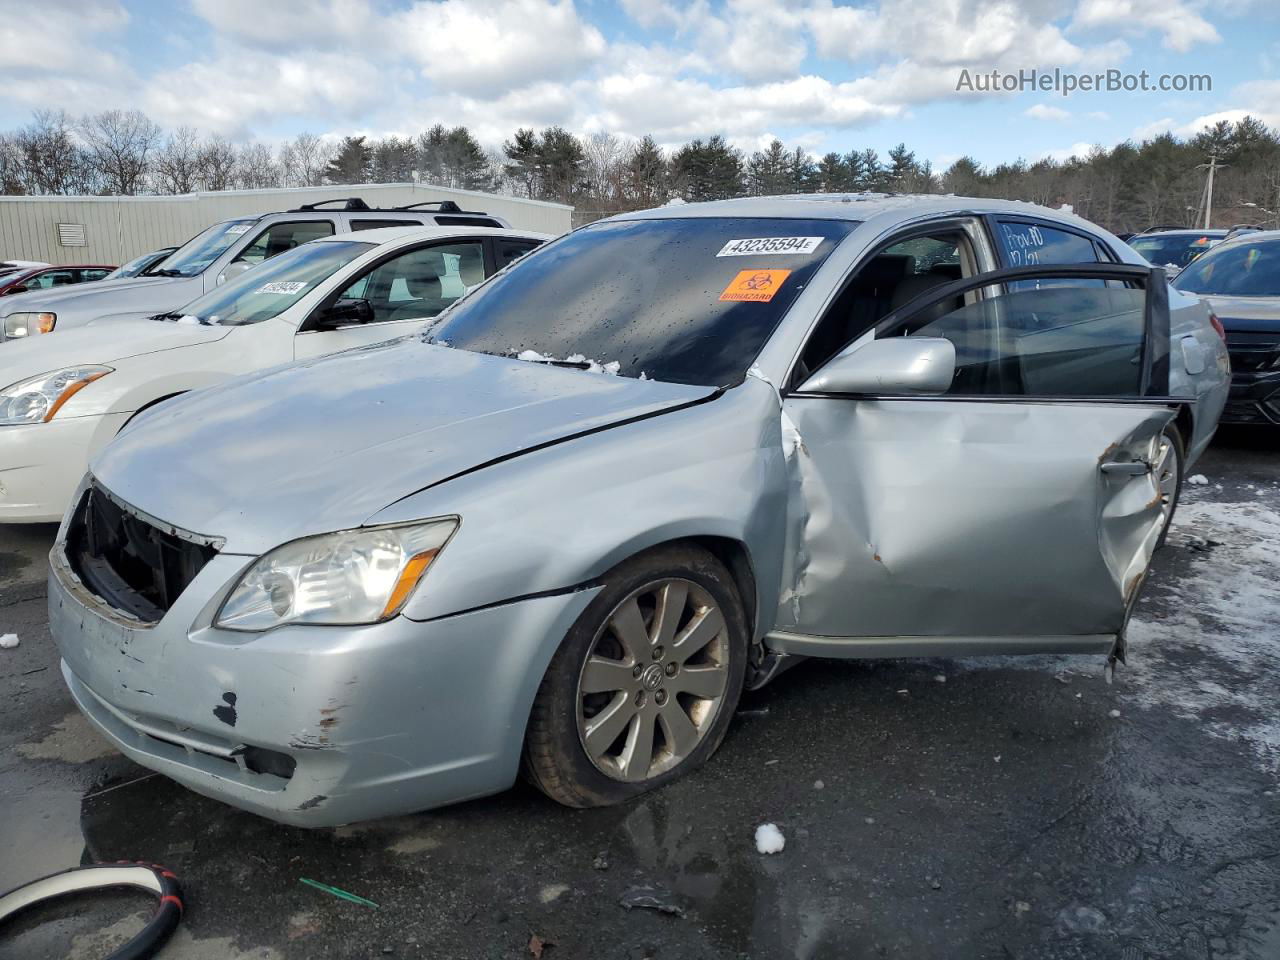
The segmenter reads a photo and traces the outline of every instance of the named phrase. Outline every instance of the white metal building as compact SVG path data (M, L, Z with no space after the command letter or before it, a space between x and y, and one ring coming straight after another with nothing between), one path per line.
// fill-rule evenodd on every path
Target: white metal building
M370 207L391 207L434 200L452 200L465 210L479 210L507 219L515 227L554 234L566 233L571 227L573 207L567 205L412 183L326 186L322 187L208 192L172 196L94 197L41 196L29 197L0 197L0 258L43 261L55 264L120 264L139 254L162 247L179 245L212 223L232 217L286 210L330 198L362 197Z

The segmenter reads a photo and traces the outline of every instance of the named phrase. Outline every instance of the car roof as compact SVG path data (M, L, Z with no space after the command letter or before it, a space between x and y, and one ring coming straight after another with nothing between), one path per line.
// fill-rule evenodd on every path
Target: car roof
M1254 231L1238 234L1218 246L1234 245L1242 241L1251 242L1259 242L1257 241L1269 242L1280 241L1280 229L1273 229L1275 230Z
M935 194L835 193L829 194L806 194L752 197L673 205L617 215L612 220L682 218L687 217L733 217L843 220L863 222L882 215L897 215L903 218L934 214L986 213L1043 217L1077 224L1095 233L1103 229L1071 213L1027 202Z
M381 244L397 241L409 241L464 236L491 236L551 240L555 235L513 228L446 226L415 226L386 227L336 234L310 241L316 243L340 241L354 241Z
M1186 236L1226 236L1228 230L1215 228L1198 230L1190 228L1186 229L1180 229L1153 231L1143 233L1133 236L1131 240L1153 237Z

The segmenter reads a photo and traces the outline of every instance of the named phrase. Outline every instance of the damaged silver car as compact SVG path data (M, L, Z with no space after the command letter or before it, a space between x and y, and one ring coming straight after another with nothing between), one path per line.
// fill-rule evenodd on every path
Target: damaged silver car
M856 197L748 199L628 214L584 228L534 252L451 307L420 335L264 372L167 403L142 416L95 458L53 549L49 607L67 684L84 714L129 757L202 793L277 820L314 827L429 808L506 789L523 769L553 799L579 807L617 803L690 772L719 747L744 687L760 686L797 658L1065 652L1121 656L1126 621L1175 504L1181 474L1207 444L1227 391L1225 350L1202 304L1168 288L1164 274L1085 221L1029 205L955 198Z

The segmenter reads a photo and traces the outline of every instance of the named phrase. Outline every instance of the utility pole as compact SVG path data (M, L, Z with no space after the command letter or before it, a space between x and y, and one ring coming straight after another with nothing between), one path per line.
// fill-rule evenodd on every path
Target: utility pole
M1209 229L1211 225L1213 198L1214 178L1215 170L1220 166L1228 166L1224 164L1218 164L1217 154L1211 154L1208 164L1197 165L1197 169L1207 169L1207 179L1203 196L1204 204L1204 214L1203 229Z

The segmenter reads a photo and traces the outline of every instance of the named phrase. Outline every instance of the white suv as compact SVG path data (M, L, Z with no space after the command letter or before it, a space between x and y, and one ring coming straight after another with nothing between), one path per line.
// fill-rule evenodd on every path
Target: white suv
M461 210L453 201L433 201L389 209L373 209L359 198L345 198L303 205L293 210L231 219L212 224L142 276L97 282L90 287L64 288L8 298L0 307L0 342L82 326L96 321L141 318L177 309L256 264L309 241L341 233L396 226L468 226L502 228L511 226L506 220L481 212Z
M177 395L275 365L390 340L418 330L472 288L551 237L543 234L478 227L383 228L320 238L282 254L175 310L151 318L91 326L54 337L35 337L0 348L0 522L40 522L60 519L92 456L139 413Z

